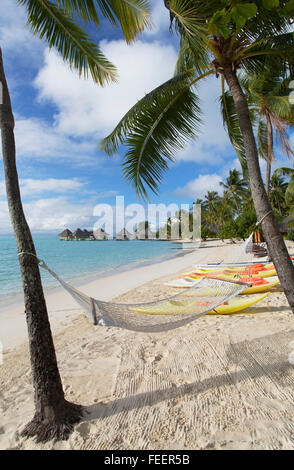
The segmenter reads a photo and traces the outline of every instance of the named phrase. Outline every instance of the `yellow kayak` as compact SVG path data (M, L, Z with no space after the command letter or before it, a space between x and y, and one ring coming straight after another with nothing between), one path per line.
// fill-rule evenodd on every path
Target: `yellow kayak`
M251 287L242 292L241 291L241 295L246 294L244 295L260 293L269 290L274 287L280 283L279 278L276 276L273 277L265 279L267 280L267 284L255 285L254 285Z
M135 307L129 308L134 312L139 314L162 315L190 315L197 312L197 308L203 308L203 306L198 306L194 299L193 301L187 300L172 300L164 302L150 306ZM260 295L260 294L253 295L245 299L240 297L236 297L228 301L225 305L221 305L215 308L216 309L207 313L208 314L232 314L237 313L251 306L264 299L268 294L268 293Z
M274 287L280 283L278 276L274 276L263 278L261 282L266 282L264 283L260 283L258 282L254 283L254 276L250 279L245 278L247 279L243 282L248 282L248 284L252 284L252 286L240 293L241 295L244 294L244 295L260 293L269 290ZM213 276L217 279L221 279L226 280L235 279L239 279L232 275L227 275L219 274L219 276ZM197 283L197 278L189 277L191 278L185 278L190 280L190 283L188 280L186 287L191 287L191 281L195 280ZM259 278L263 276L258 276ZM182 288L183 286L184 282L183 284L182 282Z
M213 315L219 314L222 315L238 313L251 306L259 302L265 298L270 294L266 293L266 294L259 295L261 294L252 295L247 299L245 300L239 297L234 298L228 301L226 306L225 304L220 306L215 308L214 311L209 312L208 314Z
M203 268L195 268L195 271L193 272L217 272L226 270L237 271L242 271L254 267L254 265L252 266L240 265L242 266L230 266L223 267ZM261 267L264 268L268 269L269 268L274 268L274 267L273 263L265 263L267 264L262 264Z
M266 279L266 284L253 285L240 294L246 295L260 293L269 290L279 284L279 278L276 276ZM166 286L177 288L188 288L193 287L197 284L198 280L194 278L190 277L179 279L165 283ZM233 278L223 275L219 275L218 279L229 280Z

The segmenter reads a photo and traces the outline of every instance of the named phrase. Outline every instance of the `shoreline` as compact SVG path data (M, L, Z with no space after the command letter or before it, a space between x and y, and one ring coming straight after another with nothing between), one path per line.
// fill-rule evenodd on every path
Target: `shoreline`
M74 287L79 288L98 279L102 278L111 277L119 273L131 271L136 269L154 264L158 264L165 261L179 257L194 252L194 250L190 249L172 248L172 250L178 250L178 254L171 251L162 255L143 259L120 265L85 274L81 276L79 275L69 278L64 279L62 276L57 273L61 278ZM19 307L23 304L23 295L22 291L16 291L10 294L11 298L6 302L0 299L0 313ZM62 287L58 285L44 285L43 281L43 286L45 297L49 295L55 294L62 290ZM54 266L49 265L48 267L54 271ZM42 275L43 270L39 269ZM54 284L58 282L54 280Z
M111 277L117 274L153 264L157 264L170 259L176 258L183 255L188 250L183 250L183 254L170 252L160 256L156 256L153 258L147 258L120 265L118 266L100 270L85 274L80 277L79 275L69 278L63 279L61 275L59 276L66 282L77 288L82 287L87 284L101 278L107 277ZM0 313L20 306L23 305L23 294L21 290L10 293L11 297L7 302L0 300ZM43 287L45 296L57 293L63 288L55 285L43 285ZM49 266L54 272L54 266ZM39 269L42 275L43 270ZM56 284L58 281L52 281ZM178 251L182 251L179 247Z

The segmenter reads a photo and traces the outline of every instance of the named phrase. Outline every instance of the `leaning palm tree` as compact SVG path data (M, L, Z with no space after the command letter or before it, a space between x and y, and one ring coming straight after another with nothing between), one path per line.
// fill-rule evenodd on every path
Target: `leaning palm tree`
M67 437L74 423L80 419L81 407L66 401L59 372L38 265L38 261L30 230L26 221L21 200L15 158L14 120L9 92L4 70L1 49L0 50L0 82L3 100L0 104L0 121L5 178L9 211L16 239L24 292L25 309L28 326L31 365L35 395L35 414L33 419L24 429L22 434L26 436L36 436L37 440L62 439ZM141 0L102 0L98 2L91 0L84 1L68 0L17 0L18 4L26 8L28 23L33 33L46 40L50 48L55 48L67 63L81 75L87 77L89 72L96 83L103 85L116 79L116 68L108 61L94 41L80 25L81 21L99 26L101 13L113 26L119 26L128 42L134 39L138 32L142 31L148 21L148 2Z
M175 76L139 101L123 118L111 134L103 141L102 146L109 155L116 152L120 143L126 143L128 148L124 158L123 171L126 178L134 184L138 195L148 198L148 190L157 191L164 172L173 158L174 152L184 147L189 140L195 138L201 121L199 99L195 92L198 83L211 75L221 78L222 98L223 113L230 114L228 133L235 147L239 149L239 157L245 161L248 171L254 204L259 222L262 226L269 250L289 303L294 313L294 268L275 219L264 186L259 165L259 157L247 101L238 78L237 71L258 73L270 59L279 69L282 77L293 71L294 40L291 21L294 11L293 1L283 1L259 0L249 3L238 2L231 0L213 0L208 2L201 0L165 0L165 4L169 11L174 28L180 35L180 49ZM231 101L227 99L226 91L231 93Z
M251 111L256 114L258 147L260 156L267 161L266 180L266 191L269 195L269 190L271 178L271 169L273 160L275 160L274 141L274 131L276 131L277 141L280 145L282 152L289 158L294 153L290 145L287 133L288 127L294 124L294 108L289 99L289 84L292 77L283 78L280 74L279 67L271 66L267 66L263 72L246 77L246 79L241 81L247 95Z

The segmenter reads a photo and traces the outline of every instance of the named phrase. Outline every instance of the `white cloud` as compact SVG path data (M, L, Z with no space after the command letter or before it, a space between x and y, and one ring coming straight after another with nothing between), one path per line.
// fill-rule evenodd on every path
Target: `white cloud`
M20 117L16 119L15 134L17 158L24 158L44 160L55 158L61 160L67 159L74 163L92 164L97 162L97 141L91 140L82 140L70 138L62 133L55 126L50 126L47 122L34 118L25 119Z
M73 191L81 190L85 185L85 183L77 181L76 179L58 179L50 178L45 180L33 179L20 179L20 185L21 193L23 197L28 197L38 196L45 193L49 192L58 193L67 193ZM5 196L5 183L0 181L0 196Z
M152 2L151 19L151 23L152 27L149 31L147 28L143 35L158 36L167 32L168 32L170 24L170 16L168 11L164 5L164 1L153 0Z
M228 153L235 153L223 125L218 98L220 94L220 84L214 76L204 81L196 90L196 94L201 98L201 109L203 113L201 117L203 122L199 133L196 140L187 146L186 149L176 154L175 157L177 162L185 161L199 163L205 163L208 165L221 165L223 162L223 156Z
M70 202L67 197L63 196L55 198L45 198L32 202L23 204L27 220L31 230L34 232L55 232L63 229L67 227L74 229L77 227L83 227L91 228L93 225L95 220L93 217L93 204L87 202L78 204ZM8 233L12 231L7 205L7 201L0 201L0 233Z
M65 65L55 52L46 51L44 67L39 71L35 84L39 92L39 99L44 102L48 100L58 108L55 117L57 129L69 135L80 136L94 135L97 139L104 136L110 132L127 111L145 94L168 79L172 76L177 54L172 45L163 45L157 41L150 43L138 41L132 45L128 45L122 40L108 42L103 40L100 44L105 55L117 66L119 75L119 82L102 88L89 80L81 79Z
M27 19L25 7L21 5L18 5L16 1L6 0L1 0L1 6L0 39L0 43L4 53L8 52L7 59L11 54L18 56L18 60L30 61L30 63L40 61L38 56L44 46L42 44L39 38L33 36L29 28L26 24Z
M220 192L221 188L219 184L223 179L221 175L215 174L207 174L205 175L200 175L193 180L188 182L183 188L177 188L174 192L175 195L180 197L191 198L194 202L197 198L201 198L209 191L215 191Z

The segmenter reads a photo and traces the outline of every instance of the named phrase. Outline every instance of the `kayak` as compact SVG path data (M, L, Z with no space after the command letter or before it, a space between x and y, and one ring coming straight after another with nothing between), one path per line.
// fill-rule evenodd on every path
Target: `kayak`
M253 285L241 293L246 295L250 294L254 294L264 292L274 287L279 284L279 278L276 276L270 278L264 279L251 279L251 281L247 280L243 280L243 282L247 282ZM187 288L194 287L199 281L199 279L195 279L190 277L185 277L187 278L178 279L165 283L166 286L177 288ZM230 278L223 275L219 277L215 276L216 279L230 280Z
M188 276L195 279L199 279L203 277L213 277L223 275L233 278L237 279L238 277L242 279L244 277L249 278L247 277L253 278L257 276L264 278L271 277L276 275L276 270L269 268L265 268L261 270L234 270L226 269L210 271L209 272L201 270L184 273L183 272L182 277L186 277Z
M218 314L222 315L238 313L251 306L261 301L269 295L268 293L260 295L254 294L256 295L251 295L248 299L244 300L242 298L238 297L232 299L227 302L226 305L221 305L217 307L212 311L207 314L211 315L215 314L214 315Z
M230 263L232 264L226 263L217 264L195 265L194 267L196 271L200 270L211 271L227 269L238 270L242 269L255 268L258 266L269 268L269 267L273 268L274 266L272 262L243 262L239 263ZM293 261L294 261L294 257L292 256L289 258Z
M158 306L155 304L150 306L134 307L129 309L139 314L162 315L192 315L193 313L197 314L197 307L205 308L205 304L209 305L209 302L198 302L194 299L193 301L179 300L172 300L160 303ZM209 312L207 314L211 315L220 314L220 315L237 313L257 303L265 298L268 294L257 295L257 294L245 299L238 297L233 298Z
M227 270L234 271L261 271L270 269L274 269L274 267L273 263L269 263L263 264L259 263L257 264L248 266L244 265L236 266L226 266L222 267L206 268L199 268L194 271L198 272L214 272Z
M241 293L241 295L255 294L258 293L267 291L276 286L280 283L279 278L276 276L272 276L274 277L266 278L265 283L265 284L254 284L250 287Z

